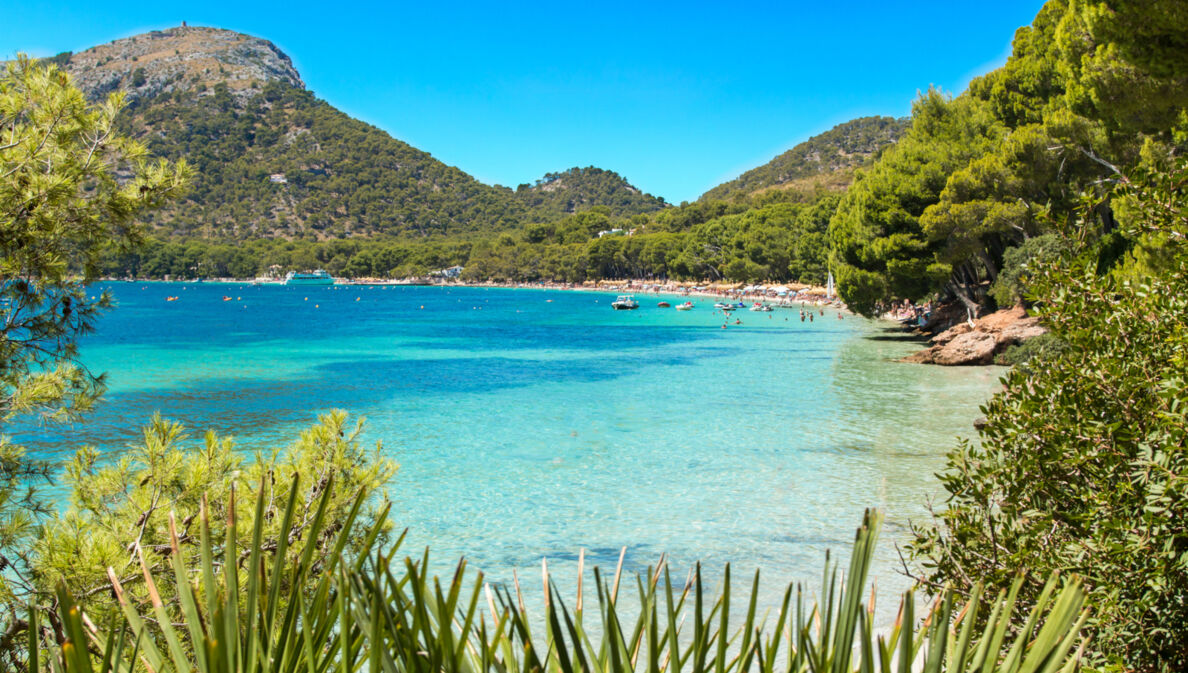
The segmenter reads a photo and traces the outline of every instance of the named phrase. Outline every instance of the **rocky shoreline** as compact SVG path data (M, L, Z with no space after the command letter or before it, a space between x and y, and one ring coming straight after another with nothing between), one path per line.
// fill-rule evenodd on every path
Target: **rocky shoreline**
M1036 316L1029 316L1023 306L1018 305L1009 309L1001 310L972 321L961 322L932 336L928 348L903 358L904 362L950 366L993 365L996 356L1010 347L1047 332Z

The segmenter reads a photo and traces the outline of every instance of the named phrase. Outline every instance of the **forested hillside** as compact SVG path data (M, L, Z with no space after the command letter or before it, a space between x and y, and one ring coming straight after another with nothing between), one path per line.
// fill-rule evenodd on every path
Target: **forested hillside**
M612 216L625 216L656 211L666 207L664 199L643 193L617 173L591 166L583 168L575 167L560 173L549 173L532 185L520 184L516 191L517 198L529 209L531 220L548 220L573 214L585 208L597 205L606 206Z
M135 101L120 118L122 131L143 140L154 154L172 159L184 158L196 168L192 189L184 200L158 214L154 224L170 235L221 239L270 238L345 238L354 236L455 234L506 229L517 224L527 211L508 188L490 187L367 124L351 118L304 90L274 81L263 84L256 96L236 98L224 83L161 94Z
M153 154L170 159L184 158L197 170L187 197L152 216L150 231L159 237L227 241L267 238L322 240L361 237L425 237L500 232L532 222L553 220L597 205L607 206L615 216L649 212L665 207L663 201L640 192L615 173L588 167L551 175L519 190L487 185L368 124L353 119L306 90L290 59L267 40L218 29L185 26L119 40L76 54L63 54L48 60L65 68L88 95L95 98L121 90L129 103L119 118L119 130L146 143Z
M820 188L842 191L853 181L853 170L866 164L885 148L895 143L908 126L908 119L875 116L855 119L836 126L828 131L799 144L768 162L706 192L700 200L739 199L769 189L798 188L809 191Z
M195 169L185 197L143 217L151 240L139 252L110 254L104 267L110 275L164 277L254 276L276 265L286 269L323 267L340 276L417 276L453 264L465 264L467 278L580 280L622 276L825 280L825 227L850 169L895 135L898 122L888 119L857 120L801 145L798 168L784 156L765 168L780 172L762 180L763 186L787 186L804 175L826 176L831 185L733 195L729 203L710 198L677 209L631 185L618 173L593 167L573 168L512 189L487 185L370 125L352 119L308 91L287 56L266 40L219 29L183 27L118 40L77 54L64 53L46 61L64 68L91 98L122 91L127 105L117 118L118 130L144 142L154 155L174 160L183 158Z

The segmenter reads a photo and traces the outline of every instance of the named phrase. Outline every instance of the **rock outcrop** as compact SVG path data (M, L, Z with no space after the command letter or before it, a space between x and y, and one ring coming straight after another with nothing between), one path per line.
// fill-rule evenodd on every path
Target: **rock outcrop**
M289 57L268 40L217 28L182 26L121 39L71 55L64 66L77 86L94 100L118 89L124 90L128 100L223 82L235 96L251 95L253 88L264 82L278 80L302 89L304 84Z
M1023 306L1015 307L993 313L974 321L972 325L968 322L961 323L932 337L930 347L903 359L907 362L951 366L992 364L996 355L1008 347L1047 332L1035 316L1028 316Z

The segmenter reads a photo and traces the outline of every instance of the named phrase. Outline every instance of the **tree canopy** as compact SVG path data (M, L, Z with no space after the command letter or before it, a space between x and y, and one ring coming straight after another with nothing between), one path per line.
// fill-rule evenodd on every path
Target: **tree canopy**
M830 236L841 296L852 308L869 315L893 301L948 295L965 302L972 312L995 302L988 291L1001 271L1006 251L1089 212L1089 228L1101 237L1118 230L1118 210L1110 187L1127 167L1163 165L1184 148L1183 61L1188 58L1183 11L1174 3L1147 2L1117 3L1050 0L1030 26L1019 29L1006 66L974 81L967 92L952 98L931 90L914 107L911 126L903 140L860 176L831 221ZM1096 200L1089 211L1080 208L1085 198Z

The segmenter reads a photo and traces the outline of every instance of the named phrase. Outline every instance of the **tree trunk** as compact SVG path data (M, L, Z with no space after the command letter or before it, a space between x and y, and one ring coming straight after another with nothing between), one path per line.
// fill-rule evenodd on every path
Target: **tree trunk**
M985 249L979 248L976 253L980 260L986 268L988 279L992 282L997 279L998 270L990 254Z
M950 282L948 286L950 291L965 305L970 322L977 317L981 309L980 305L973 301L958 283Z

